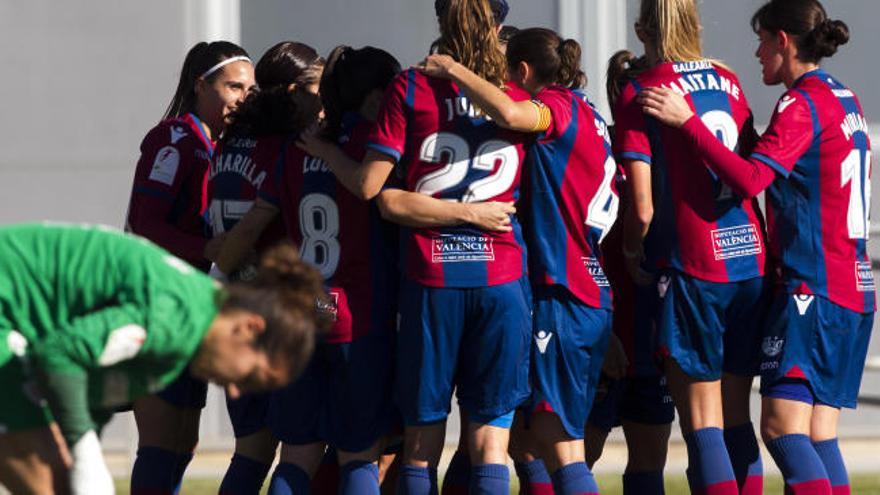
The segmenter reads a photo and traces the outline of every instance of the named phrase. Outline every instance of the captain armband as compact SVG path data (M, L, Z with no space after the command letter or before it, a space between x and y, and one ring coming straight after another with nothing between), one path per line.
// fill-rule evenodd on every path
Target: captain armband
M548 130L551 123L552 115L548 107L539 101L531 100L530 103L532 103L536 112L536 122L530 132L536 132Z

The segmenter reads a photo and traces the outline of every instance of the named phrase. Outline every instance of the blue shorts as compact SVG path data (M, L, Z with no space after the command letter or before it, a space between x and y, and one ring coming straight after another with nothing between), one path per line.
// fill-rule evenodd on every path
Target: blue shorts
M552 412L558 415L567 434L572 438L583 439L584 427L595 395L611 329L611 312L605 309L594 308L583 304L564 287L555 285L534 287L534 344L532 354L533 410Z
M659 375L651 376L634 376L616 380L604 375L600 378L599 393L589 416L588 423L604 431L608 432L623 421L648 425L668 425L674 420L675 414L673 402L664 377Z
M269 426L278 439L287 444L300 445L323 441L343 452L360 452L370 447L383 436L389 433L394 415L391 393L394 335L389 332L363 335L348 343L320 344L307 370L297 382L273 394L269 409Z
M867 353L873 321L874 313L860 313L847 309L819 296L780 293L774 299L769 312L763 341L761 346L762 360L760 365L762 380L762 394L766 395L775 385L792 378L805 380L814 395L815 401L833 407L855 408Z
M764 279L760 277L738 282L718 283L701 280L677 271L665 271L658 283L662 299L658 325L660 352L675 361L687 375L697 380L712 381L720 379L723 372L744 376L754 376L757 372L761 333L761 323L764 312L767 292Z
M444 420L449 413L452 393L455 387L460 406L473 418L497 418L509 413L529 398L530 389L528 381L531 332L530 303L528 297L527 280L523 279L491 287L467 288L436 288L405 281L400 294L400 326L398 341L395 399L406 425L425 425Z
M207 391L207 382L203 381L192 376L188 366L175 380L164 389L158 392L157 396L169 403L179 408L203 409L206 405Z
M227 395L226 402L227 408L233 429L236 438L242 438L257 433L267 426L267 415L270 399L270 393L256 393L254 394L245 394L237 399L230 399Z

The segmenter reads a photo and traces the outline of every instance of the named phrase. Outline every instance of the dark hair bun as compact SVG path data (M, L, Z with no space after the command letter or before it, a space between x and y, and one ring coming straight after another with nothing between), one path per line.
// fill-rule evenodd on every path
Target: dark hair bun
M850 35L848 26L843 21L837 20L826 20L816 26L814 30L808 34L804 45L820 58L833 56L836 52L839 46L846 44L849 40Z
M260 282L272 285L299 287L313 293L323 292L322 278L319 272L311 266L301 261L297 250L291 243L282 243L267 251L262 257L258 277Z

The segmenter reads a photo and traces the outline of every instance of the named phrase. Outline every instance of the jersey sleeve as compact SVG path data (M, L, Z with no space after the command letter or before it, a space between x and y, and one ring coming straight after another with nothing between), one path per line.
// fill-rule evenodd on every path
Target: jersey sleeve
M571 95L566 92L553 89L555 90L544 90L535 97L536 103L547 107L551 115L550 126L538 139L544 142L552 141L560 137L568 128L573 117Z
M73 320L67 327L56 332L53 336L35 347L35 356L44 379L45 391L53 414L68 445L72 445L88 431L96 429L101 425L92 418L89 397L89 374L133 358L138 354L145 341L144 315L132 305L121 305L108 307Z
M808 151L812 143L814 134L813 117L809 102L803 94L796 90L792 90L785 93L779 101L767 129L755 146L751 157L764 163L783 177L788 177L794 168L798 159Z
M652 164L652 155L645 117L636 99L638 93L634 82L630 82L625 86L613 111L615 123L615 139L613 144L615 156L620 160L637 160Z
M167 126L161 125L152 130L145 138L141 146L141 155L137 164L132 195L127 222L128 229L189 260L202 260L207 239L181 231L168 221L174 207L174 203L187 179L190 172L189 162L194 159L192 147L184 142L172 143L171 132Z
M397 76L387 89L384 96L382 106L375 124L368 139L367 148L391 156L395 162L399 161L403 154L406 137L408 98L411 98L409 94L413 89L411 79L414 74L411 70Z

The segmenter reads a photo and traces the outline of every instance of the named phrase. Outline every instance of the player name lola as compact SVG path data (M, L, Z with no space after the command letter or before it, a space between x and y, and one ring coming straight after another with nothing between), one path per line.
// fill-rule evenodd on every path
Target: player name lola
M729 94L738 101L741 97L741 89L735 82L728 78L710 73L691 73L680 76L677 80L665 84L661 84L662 87L670 89L682 96L699 91L713 90L718 91L722 91Z
M254 188L259 188L265 179L266 175L265 171L256 172L256 165L250 157L239 153L221 154L211 165L210 175L209 179L214 179L218 174L225 173L235 173L242 176L252 184Z

